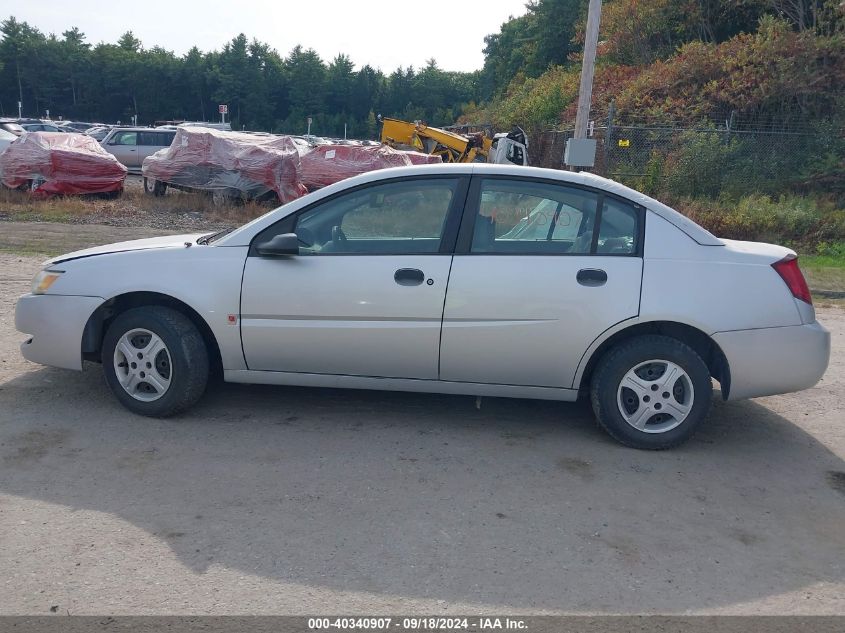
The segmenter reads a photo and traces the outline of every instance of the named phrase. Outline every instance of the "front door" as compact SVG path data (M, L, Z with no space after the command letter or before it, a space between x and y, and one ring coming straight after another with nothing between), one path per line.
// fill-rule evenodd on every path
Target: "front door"
M251 370L424 379L437 379L441 321L457 225L466 193L466 181L456 177L428 177L375 183L319 202L263 232L255 240L268 240L276 233L296 232L302 245L299 256L265 257L250 254L245 265L241 305L241 332L246 363Z
M128 168L136 168L140 166L138 150L138 133L134 131L121 131L116 133L107 143L107 150L115 156L119 162Z
M606 329L638 314L642 271L641 232L644 211L621 199L565 183L521 178L475 177L471 187L466 214L453 263L444 313L440 376L442 380L546 387L571 388L578 364L589 345Z

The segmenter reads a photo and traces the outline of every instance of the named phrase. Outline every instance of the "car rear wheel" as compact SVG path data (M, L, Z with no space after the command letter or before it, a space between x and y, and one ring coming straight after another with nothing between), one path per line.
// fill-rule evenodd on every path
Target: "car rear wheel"
M209 373L208 352L201 334L189 319L179 312L162 306L144 306L121 313L108 328L102 347L102 362L107 382L115 395L125 407L137 414L156 417L167 417L187 409L201 397L207 384Z
M677 339L656 335L647 335L628 340L613 348L602 358L593 375L591 383L591 402L599 424L614 438L624 444L635 448L658 450L674 447L686 441L694 434L708 413L712 397L712 381L706 364L692 348Z

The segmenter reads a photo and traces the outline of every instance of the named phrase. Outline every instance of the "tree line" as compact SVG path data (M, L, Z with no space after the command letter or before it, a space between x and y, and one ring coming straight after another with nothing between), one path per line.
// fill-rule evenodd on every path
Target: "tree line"
M217 104L227 104L233 128L302 133L308 116L313 118L312 133L336 136L369 137L377 135L376 114L445 125L456 122L491 123L504 130L514 123L530 129L572 124L588 0L528 0L525 14L505 22L498 31L485 37L483 69L468 73L443 71L432 58L421 68L398 68L387 74L368 65L357 67L349 56L342 54L327 62L314 50L297 46L284 57L267 44L240 34L215 51L204 52L195 47L180 56L158 46L146 47L129 31L115 43L91 44L75 26L57 37L11 16L0 23L0 115L16 116L18 100L23 102L23 115L84 120L129 122L136 114L141 125L167 119L218 120ZM602 12L601 39L594 91L594 113L603 116L611 99L619 111L672 120L697 119L710 112L738 111L760 119L778 119L793 111L810 118L834 118L843 111L842 59L845 54L845 4L836 0L605 0Z
M285 58L267 44L240 34L217 51L204 52L194 47L181 57L156 45L147 49L130 31L123 34L116 43L91 44L76 26L58 36L46 33L11 16L0 23L0 115L18 116L17 102L23 102L23 116L44 117L47 111L55 119L129 123L134 115L142 126L161 120L219 121L218 104L227 104L232 128L303 133L307 117L313 117L312 134L340 136L346 127L349 137L372 137L377 134L377 114L444 125L453 123L465 106L480 97L480 72L451 72L440 69L433 58L421 69L400 67L388 74L367 64L357 69L349 56L341 54L327 63L314 50L296 46Z
M601 16L600 38L593 92L593 115L604 116L612 99L619 115L689 123L711 115L735 112L750 120L773 123L790 117L822 121L845 113L845 86L842 81L845 56L845 3L839 0L604 0ZM497 33L485 37L485 62L481 74L481 109L466 108L464 115L467 120L484 119L501 127L516 123L529 128L572 125L574 118L588 0L532 0L525 15L508 20Z

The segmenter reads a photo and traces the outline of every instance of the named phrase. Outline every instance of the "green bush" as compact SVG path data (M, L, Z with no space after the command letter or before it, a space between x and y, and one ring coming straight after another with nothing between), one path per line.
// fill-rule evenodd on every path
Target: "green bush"
M717 236L732 239L773 242L800 246L803 251L820 254L822 250L840 248L845 240L845 210L830 200L818 197L789 195L774 198L770 196L754 194L742 197L736 202L723 198L717 200L684 198L676 201L674 207Z
M663 181L659 184L663 193L672 197L738 198L755 194L775 196L799 191L822 190L823 186L812 186L815 180L832 180L829 175L841 169L843 147L834 134L822 134L820 130L813 134L797 135L757 133L749 134L706 131L685 131L672 143L673 147L666 155L662 168Z
M664 189L670 196L695 198L702 197L715 198L719 196L722 190L722 178L727 166L732 164L738 148L738 140L723 140L721 135L715 132L711 133L687 132L681 135L677 145L677 149L669 154L664 165Z

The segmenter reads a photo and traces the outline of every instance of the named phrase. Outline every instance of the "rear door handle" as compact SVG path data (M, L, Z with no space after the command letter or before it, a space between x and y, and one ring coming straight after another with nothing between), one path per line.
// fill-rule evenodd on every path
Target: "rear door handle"
M397 284L405 286L413 286L422 284L425 279L424 273L420 269L402 268L395 271L394 275L394 279Z
M576 279L579 284L590 287L601 286L607 282L607 275L606 271L599 269L580 269L576 275Z

